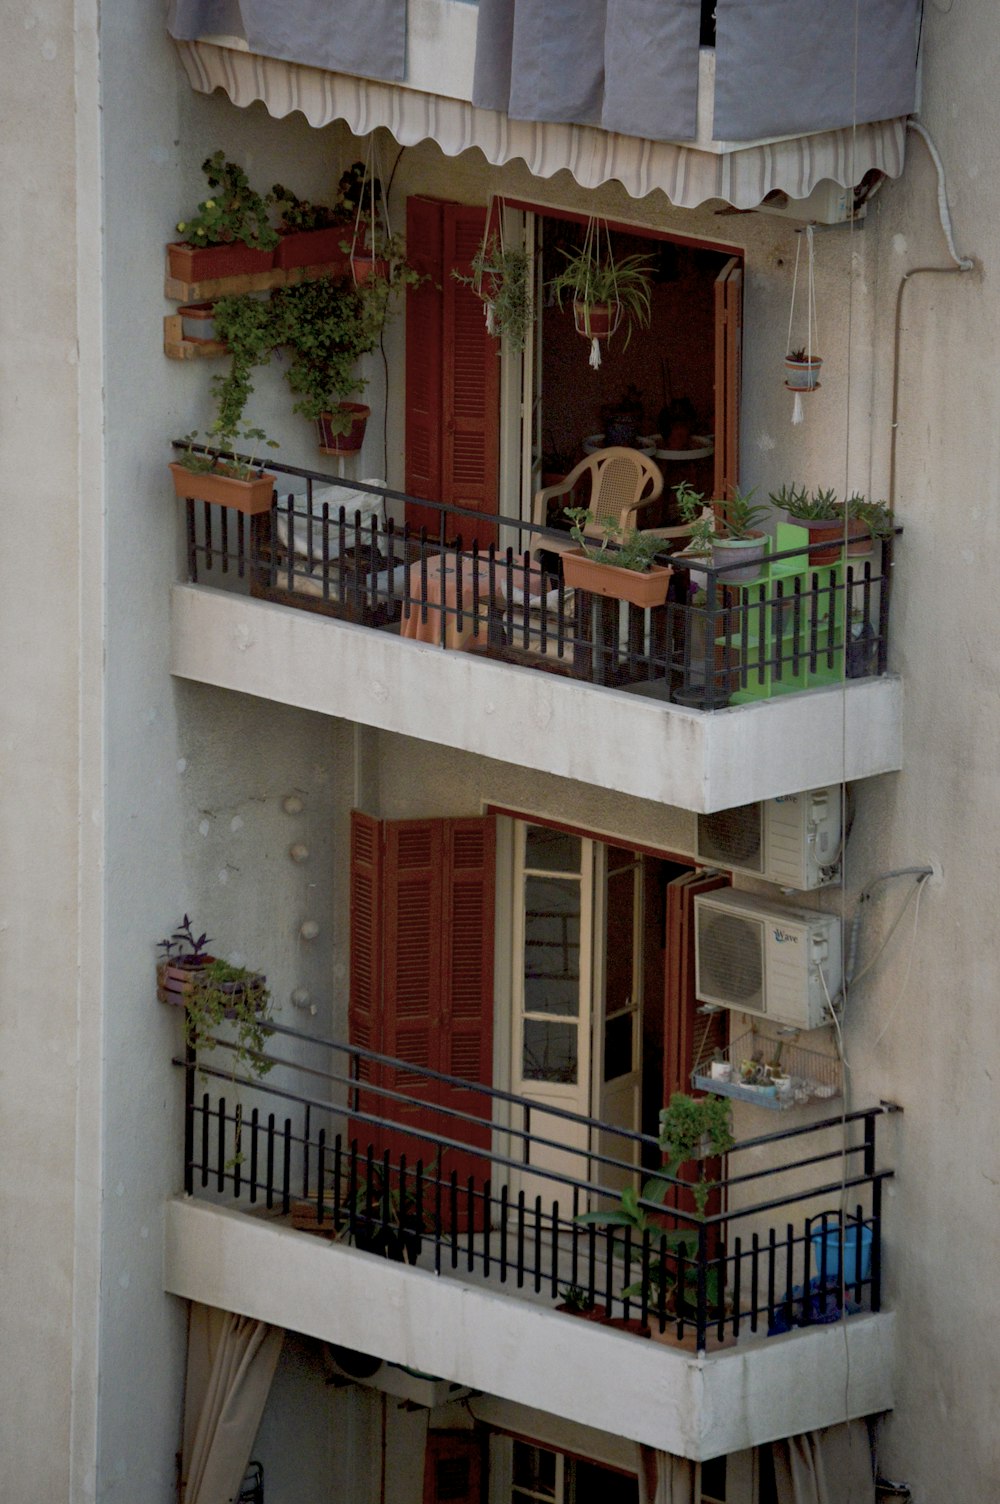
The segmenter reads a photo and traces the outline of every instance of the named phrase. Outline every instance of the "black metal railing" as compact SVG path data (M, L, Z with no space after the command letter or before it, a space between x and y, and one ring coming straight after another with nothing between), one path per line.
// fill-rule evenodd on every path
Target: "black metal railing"
M251 517L219 505L190 500L185 503L188 570L191 582L234 583L255 596L353 621L377 629L611 687L647 693L705 710L887 672L892 539L869 540L871 552L862 557L835 547L835 562L812 567L806 544L770 555L766 576L743 583L739 563L714 568L665 549L659 561L673 567L666 603L647 609L565 585L561 557L570 543L565 530L415 498L401 492L284 465L272 465L278 475L305 481L305 492L276 494L270 512ZM361 513L317 496L320 487L350 492L372 494L384 510L413 511L435 520L430 528Z
M658 1175L669 1186L666 1200L638 1202L646 1222L641 1231L579 1220L583 1213L618 1208L623 1185L636 1186L663 1161L655 1139L378 1054L274 1024L267 1057L286 1069L257 1080L189 1051L174 1063L185 1070L184 1189L290 1217L297 1226L350 1242L365 1251L574 1303L582 1312L647 1332L651 1329L698 1348L831 1320L860 1309L880 1310L882 1294L882 1185L892 1173L876 1164L876 1127L886 1105L741 1141L731 1152L701 1216L695 1212L687 1177ZM570 1126L594 1143L614 1144L616 1152L565 1149L565 1129ZM329 1063L307 1065L282 1055L282 1040ZM457 1091L469 1110L442 1104Z

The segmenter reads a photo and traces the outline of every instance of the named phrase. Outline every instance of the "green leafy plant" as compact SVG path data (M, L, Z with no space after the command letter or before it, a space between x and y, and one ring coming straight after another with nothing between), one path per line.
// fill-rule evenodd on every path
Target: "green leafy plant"
M284 374L295 397L294 410L313 420L329 412L339 424L338 404L362 391L367 381L356 372L359 359L377 347L385 313L384 295L355 288L349 278L324 278L277 290L272 297L275 340L289 347L292 356ZM351 420L345 415L341 432L346 432Z
M723 1098L708 1096L696 1099L680 1092L672 1094L669 1105L660 1111L659 1143L666 1157L663 1169L646 1180L639 1193L629 1185L621 1193L618 1208L584 1213L577 1218L579 1223L631 1230L633 1244L641 1247L647 1233L651 1247L659 1247L661 1240L672 1258L667 1265L659 1256L651 1257L645 1274L621 1291L623 1299L644 1298L652 1309L657 1305L661 1288L668 1294L676 1288L675 1262L679 1255L687 1259L697 1257L699 1237L696 1226L664 1231L656 1210L665 1207L666 1197L674 1190L680 1167L696 1156L725 1154L735 1142L731 1132L729 1103ZM695 1219L701 1219L715 1182L707 1179L701 1164L697 1181L687 1184L696 1205ZM711 1307L719 1302L717 1270L710 1268L705 1271L706 1299ZM697 1284L696 1270L685 1268L685 1293L689 1299ZM619 1257L623 1251L615 1238L614 1251Z
M268 219L270 199L263 197L252 188L245 172L237 163L226 160L224 152L220 149L202 163L202 170L213 193L199 205L196 214L178 222L176 227L189 243L199 247L240 241L253 248L262 250L273 249L278 243L278 236Z
M190 1046L204 1052L216 1049L216 1032L229 1022L235 1029L235 1041L232 1052L233 1073L238 1067L259 1078L268 1073L275 1062L263 1056L270 1033L266 1025L270 1014L271 996L263 977L247 968L233 965L221 960L214 960L198 970L185 1010L185 1039Z
M486 311L487 330L492 335L506 338L515 352L522 351L534 317L529 276L529 257L522 248L503 248L498 235L493 235L487 245L481 244L472 259L470 276L453 269L452 275L455 280L472 288L483 300Z
M871 501L856 492L846 500L845 506L848 516L864 526L865 531L877 540L884 540L893 534L893 518L885 501Z
M588 557L596 562L614 566L636 572L647 572L654 563L657 555L663 551L663 540L643 534L636 529L621 529L612 519L601 520L603 536L599 544L595 544L593 538L584 530L595 522L592 512L584 508L567 508L564 515L572 521L571 535Z
M583 1312L592 1311L594 1304L588 1290L584 1287L571 1283L559 1287L559 1293L563 1304L575 1311Z
M653 264L650 258L640 255L631 255L614 262L611 258L601 258L588 247L573 251L560 250L568 264L547 285L561 308L566 296L590 309L602 305L619 305L626 325L626 345L631 335L632 325L648 326L651 313L651 274Z
M770 499L775 505L783 508L789 516L802 521L835 521L842 517L842 510L837 504L836 492L829 490L818 490L812 493L801 487L791 486L771 494Z
M263 473L263 460L257 459L257 449L261 444L271 448L279 448L277 441L269 439L262 428L239 425L223 434L218 423L202 436L196 429L184 436L188 448L178 456L177 463L193 473L216 472L237 480L250 481ZM225 459L218 455L195 452L193 447L200 438L204 437L205 445L231 451L244 444L250 446L250 453L239 458Z
M760 524L767 518L768 510L767 505L753 505L756 488L744 492L734 485L728 497L713 502L723 524L723 536L738 540L746 540L759 534Z
M382 1165L373 1163L370 1176L357 1174L353 1197L348 1197L343 1207L349 1218L338 1234L338 1240L349 1240L362 1250L399 1262L416 1263L421 1236L431 1225L418 1199L415 1180L408 1178L404 1191L400 1191L397 1171L391 1167L387 1178ZM436 1173L436 1157L425 1169L425 1178Z
M278 229L287 232L301 232L322 229L335 228L349 222L350 210L342 201L332 206L321 204L298 198L293 191L276 182L272 187L270 198L282 217Z
M213 378L213 390L217 416L210 431L221 448L235 448L238 439L253 440L277 447L275 442L267 439L260 429L242 427L244 410L254 389L251 377L254 368L268 364L277 345L282 342L273 302L247 294L225 297L216 302L214 312L217 333L230 350L230 366L227 375Z
M699 493L685 480L674 488L677 501L678 511L682 521L690 530L690 540L684 552L700 556L705 556L711 553L712 540L716 535L716 520L714 514L705 515L705 502L704 493Z

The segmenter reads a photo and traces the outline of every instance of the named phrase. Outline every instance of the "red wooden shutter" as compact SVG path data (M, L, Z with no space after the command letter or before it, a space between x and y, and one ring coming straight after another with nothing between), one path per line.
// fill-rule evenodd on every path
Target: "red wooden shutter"
M727 497L739 479L739 431L742 337L743 264L739 258L732 258L723 268L715 283L714 303L715 313L715 448L714 495L720 498Z
M495 863L495 822L492 817L449 820L444 922L442 1068L445 1073L485 1086L492 1086ZM470 1125L442 1126L442 1131L483 1149L490 1146L491 1101L488 1097L442 1083L440 1104L484 1119L481 1131ZM457 1170L461 1181L471 1174L478 1180L489 1175L488 1167L474 1155L464 1156L449 1150L447 1168Z
M444 210L444 311L443 378L444 383L443 500L450 505L471 508L487 516L495 516L498 509L499 416L499 365L497 341L486 332L482 303L471 288L458 282L451 274L452 269L468 274L485 229L486 212L483 208L448 204ZM476 540L483 548L496 539L496 526L461 517L452 526L467 548Z
M352 811L350 838L350 955L348 1037L350 1044L377 1052L383 1052L382 967L382 859L380 822L358 811ZM354 1104L359 1111L381 1115L381 1102L376 1094L359 1094ZM359 1080L381 1084L381 1069L366 1061L360 1061L358 1069ZM374 1132L362 1123L350 1130L362 1141Z
M471 260L484 234L485 209L410 197L407 212L407 257L429 280L408 290L406 328L406 490L413 495L473 509L490 517L498 511L499 415L499 365L497 341L486 333L482 305L471 289L454 280L452 269L469 273ZM451 518L445 536L460 536L468 548L476 538L483 547L496 536L496 527L476 520ZM431 537L440 533L440 512L410 505L406 514L412 528L426 527Z
M424 1474L423 1504L481 1504L483 1479L483 1440L475 1431L427 1431Z
M443 242L443 203L411 196L407 202L407 260L426 280L406 292L406 376L405 489L411 495L439 501L443 500L441 455L443 418L442 362L444 281ZM431 508L408 507L407 520L413 528L425 527L431 537L439 534L440 514Z
M386 822L383 879L384 905L383 1000L385 1053L407 1062L407 1069L385 1067L386 1086L419 1098L421 1105L387 1102L388 1115L397 1121L433 1131L438 1126L432 1109L438 1098L439 1086L420 1071L421 1065L437 1071L441 1068L442 1043L441 949L443 936L445 821ZM393 1135L393 1158L405 1148L411 1163L417 1156L427 1161L434 1154L425 1144Z

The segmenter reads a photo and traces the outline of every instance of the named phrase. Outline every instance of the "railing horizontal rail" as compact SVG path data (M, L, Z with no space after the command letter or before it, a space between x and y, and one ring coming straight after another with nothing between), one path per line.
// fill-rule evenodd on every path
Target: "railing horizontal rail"
M564 527L437 502L366 482L355 482L290 465L274 464L276 474L306 482L306 494L280 494L262 516L245 517L222 506L188 500L186 514L189 577L216 576L239 582L253 595L435 643L625 691L641 691L704 710L886 672L892 539L844 539L832 562L814 563L809 541L769 554L758 577L748 580L745 562L723 563L679 553L668 539L656 558L672 567L666 599L653 607L635 606L565 582L563 560L572 543ZM419 508L425 527L351 508L352 494L379 498L379 510ZM316 500L316 486L344 494L344 506ZM867 555L850 553L871 544Z
M875 1130L888 1105L847 1114L850 1124L864 1124L864 1143L805 1158L781 1158L801 1132L845 1135L845 1120L838 1117L773 1133L733 1148L771 1149L773 1163L720 1181L709 1193L722 1196L765 1179L772 1192L745 1204L706 1205L701 1215L682 1199L689 1190L684 1178L661 1175L674 1200L639 1202L647 1215L631 1227L601 1223L605 1212L619 1206L620 1187L646 1174L629 1161L579 1148L565 1165L531 1161L531 1151L566 1152L559 1140L534 1134L527 1117L538 1105L434 1071L433 1081L483 1093L492 1115L464 1113L409 1092L397 1093L357 1074L361 1065L420 1069L394 1058L276 1024L272 1034L351 1058L351 1074L268 1055L273 1070L321 1083L337 1096L295 1089L298 1083L257 1078L187 1052L175 1061L185 1076L185 1187L291 1216L295 1225L349 1239L371 1252L544 1292L577 1291L573 1298L705 1346L738 1338L742 1330L775 1332L881 1305L881 1188L893 1171L875 1167ZM840 1157L842 1175L781 1190L776 1177ZM495 1121L492 1109L525 1113L524 1124ZM595 1135L615 1132L612 1126L574 1114ZM852 1173L846 1156L864 1150L864 1169ZM524 1158L505 1148L512 1142L524 1145ZM579 1220L583 1212L598 1213L598 1221ZM222 1035L215 1047L233 1047Z

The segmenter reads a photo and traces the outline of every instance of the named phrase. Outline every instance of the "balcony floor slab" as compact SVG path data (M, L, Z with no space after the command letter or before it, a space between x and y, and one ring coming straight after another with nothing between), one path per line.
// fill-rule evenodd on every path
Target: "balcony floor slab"
M164 1278L168 1292L360 1350L547 1413L699 1461L891 1407L892 1314L856 1315L846 1322L755 1340L703 1357L562 1315L488 1286L470 1284L378 1258L258 1218L180 1196L166 1205Z
M395 635L203 586L181 584L173 588L171 666L175 675L345 719L691 811L707 812L899 769L902 764L902 682L894 676L863 680L708 713L653 699L400 639Z

